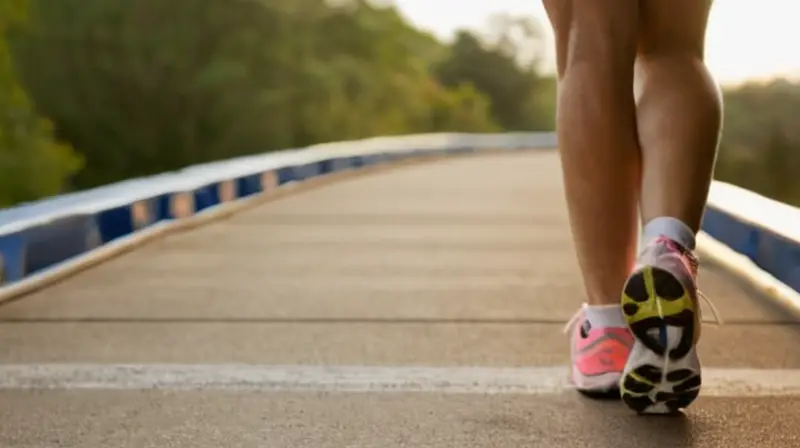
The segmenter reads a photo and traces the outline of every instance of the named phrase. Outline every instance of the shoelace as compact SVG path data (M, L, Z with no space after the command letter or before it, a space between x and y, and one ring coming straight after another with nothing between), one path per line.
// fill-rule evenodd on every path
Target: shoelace
M702 320L705 323L714 323L717 325L723 325L723 320L712 300L703 293L697 288L697 294L698 298L702 299L708 306L714 318L713 322ZM583 307L580 307L573 315L565 325L563 331L566 334L570 334L574 330L574 326L579 322L583 311ZM690 262L692 273L696 280L699 267L699 261L695 255L689 252L684 254Z
M713 302L703 293L698 288L697 293L698 297L702 299L708 306L715 320L713 321L701 320L705 323L714 323L717 325L723 325L723 320ZM580 320L583 311L583 307L580 307L573 315L566 324L563 329L564 334L571 334L575 326Z
M723 325L723 320L714 304L711 299L707 297L704 293L698 289L697 291L698 297L702 299L708 306L714 318L714 322L718 325ZM707 323L711 323L711 322L703 320Z
M698 285L696 292L698 297L704 301L708 306L712 314L717 325L723 325L723 320L712 300L709 298L700 290ZM678 248L690 262L693 278L696 280L698 276L699 268L699 259L695 254L682 248L682 247L676 245ZM702 322L710 323L707 320Z
M563 329L563 333L569 335L574 331L574 327L580 319L582 315L583 310L583 306L576 311L566 324Z

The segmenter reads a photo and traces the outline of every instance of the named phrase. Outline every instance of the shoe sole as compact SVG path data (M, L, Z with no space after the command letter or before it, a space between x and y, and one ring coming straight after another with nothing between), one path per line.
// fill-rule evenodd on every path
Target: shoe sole
M573 365L572 378L571 382L574 386L581 383L582 387L575 387L578 392L585 397L590 399L605 400L620 400L620 394L619 384L621 376L621 371L609 371L598 375L588 376L582 375Z
M618 388L614 387L609 389L591 390L586 390L578 389L578 392L585 397L593 400L604 401L615 401L620 399L621 392Z
M673 413L687 407L697 398L701 384L701 373L694 343L696 304L681 281L668 271L655 266L644 266L632 274L626 282L622 296L622 308L627 324L636 339L620 382L620 392L623 402L630 408L638 413Z

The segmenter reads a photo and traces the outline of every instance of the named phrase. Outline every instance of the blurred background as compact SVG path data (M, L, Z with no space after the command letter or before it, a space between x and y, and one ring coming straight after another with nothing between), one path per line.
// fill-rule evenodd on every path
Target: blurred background
M552 36L539 0L331 0L0 0L0 207L47 196L174 169L197 163L324 142L373 136L446 131L468 132L545 131L554 129L555 81L553 77ZM792 125L800 118L800 53L785 51L786 43L800 39L800 29L795 23L800 6L785 0L719 0L713 9L708 38L708 61L725 93L725 127L716 177L782 201L800 206L800 130Z

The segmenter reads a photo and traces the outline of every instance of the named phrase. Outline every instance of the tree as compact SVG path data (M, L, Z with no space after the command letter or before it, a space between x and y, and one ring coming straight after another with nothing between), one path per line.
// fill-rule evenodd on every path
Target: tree
M432 77L431 64L445 53L445 45L410 25L392 7L378 6L364 0L343 0L333 3L321 0L94 0L32 0L36 27L14 40L25 84L45 114L54 120L58 133L75 145L88 162L75 180L83 188L131 177L177 169L190 164L322 142L390 134L455 130L483 131L495 128L483 93L458 85L444 86Z
M796 181L800 168L800 132L795 125L800 104L800 84L779 79L766 83L750 83L734 88L725 89L725 123L715 176L719 180L733 183L790 204L800 205L800 185Z
M537 24L529 19L501 15L493 17L488 35L484 38L468 31L459 31L448 55L437 67L436 74L443 84L453 87L465 84L473 85L477 90L486 94L491 100L491 115L502 128L510 130L553 130L554 124L555 79L539 76L542 43Z
M11 27L24 25L27 15L25 0L4 0L0 5L0 206L7 206L18 202L34 200L61 191L68 177L78 169L80 164L70 147L55 141L51 124L37 115L31 102L17 79L15 67L7 40Z
M769 131L757 168L759 183L758 189L766 195L771 197L793 202L800 199L800 189L797 184L797 177L800 172L800 157L798 157L798 144L790 141L780 126L774 124Z

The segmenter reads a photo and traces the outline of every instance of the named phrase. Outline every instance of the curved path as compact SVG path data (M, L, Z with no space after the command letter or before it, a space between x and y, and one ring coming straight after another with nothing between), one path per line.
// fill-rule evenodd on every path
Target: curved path
M0 447L316 447L611 447L692 446L707 447L800 446L800 325L788 314L716 266L704 266L699 282L723 314L724 326L706 325L702 346L709 390L682 418L636 418L618 402L589 402L563 386L568 343L561 331L582 297L564 208L557 154L545 152L466 157L393 168L282 196L227 219L157 241L0 309Z

